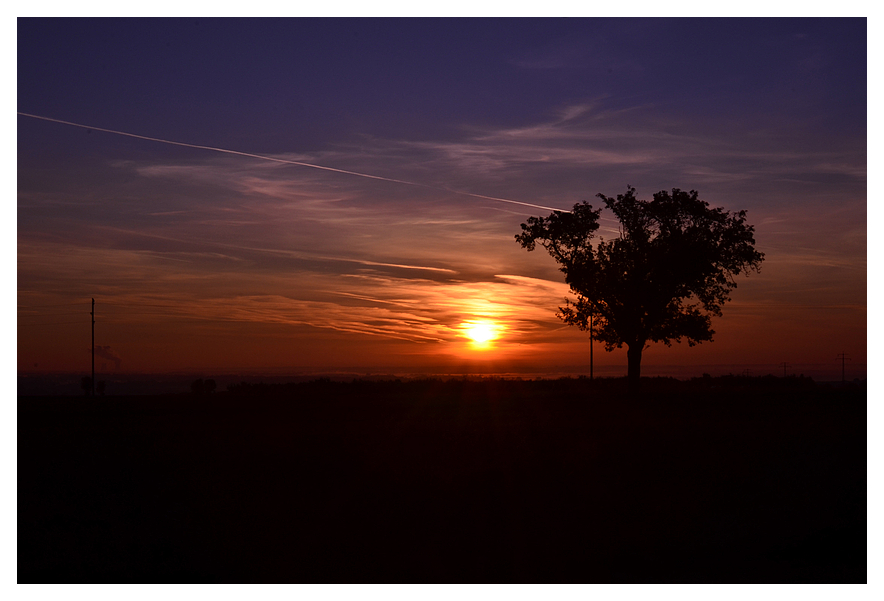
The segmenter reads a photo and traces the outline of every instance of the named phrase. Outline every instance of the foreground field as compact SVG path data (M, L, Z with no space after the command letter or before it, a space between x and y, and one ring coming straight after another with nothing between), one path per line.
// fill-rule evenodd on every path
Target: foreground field
M639 399L621 392L616 382L568 380L535 382L315 383L273 388L255 386L204 396L18 399L18 582L866 582L866 391L795 385L718 386L649 381Z

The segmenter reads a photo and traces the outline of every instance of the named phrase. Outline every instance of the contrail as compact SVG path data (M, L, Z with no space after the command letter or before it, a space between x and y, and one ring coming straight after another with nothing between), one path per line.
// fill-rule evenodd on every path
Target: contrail
M17 115L57 123L144 140L185 147L236 155L268 161L305 167L371 179L427 188L465 196L519 205L534 208L553 211L570 212L560 209L503 198L453 190L420 183L368 174L308 163L227 149L175 141L77 123L18 111Z

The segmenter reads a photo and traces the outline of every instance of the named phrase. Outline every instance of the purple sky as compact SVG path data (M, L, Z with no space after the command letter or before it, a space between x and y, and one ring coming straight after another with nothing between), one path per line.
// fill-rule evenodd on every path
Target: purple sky
M521 250L513 238L528 216L621 192L632 184L643 199L664 188L697 189L704 201L733 211L746 209L765 259L761 272L740 281L710 344L653 346L644 353L643 373L687 376L727 372L802 373L826 380L841 376L837 354L847 353L849 377L866 376L867 39L865 19L273 20L48 20L18 19L18 112L82 125L17 116L17 231L18 371L89 371L90 299L96 298L96 341L105 371L205 371L459 373L585 373L588 368L588 337L554 317L568 291L550 256ZM466 322L490 320L500 337L481 349L464 338ZM596 375L625 375L625 351L606 353L595 347ZM254 155L248 156L148 140L144 137ZM604 213L602 236L616 235L616 224Z

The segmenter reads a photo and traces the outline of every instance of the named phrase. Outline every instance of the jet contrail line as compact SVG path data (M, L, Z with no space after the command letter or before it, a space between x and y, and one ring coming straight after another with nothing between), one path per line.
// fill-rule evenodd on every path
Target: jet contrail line
M274 162L316 169L377 180L427 188L465 196L519 205L534 208L553 211L570 212L565 210L503 198L453 190L426 184L368 174L309 163L221 148L169 140L121 131L98 127L42 116L17 111L18 115L35 119L56 123L144 140L185 147L241 156Z

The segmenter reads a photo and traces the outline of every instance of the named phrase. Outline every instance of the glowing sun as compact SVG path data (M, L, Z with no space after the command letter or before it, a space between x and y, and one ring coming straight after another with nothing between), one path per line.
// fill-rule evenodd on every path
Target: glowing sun
M488 320L475 320L465 322L461 324L461 328L465 336L470 339L475 346L483 347L499 337L499 326L493 322Z

